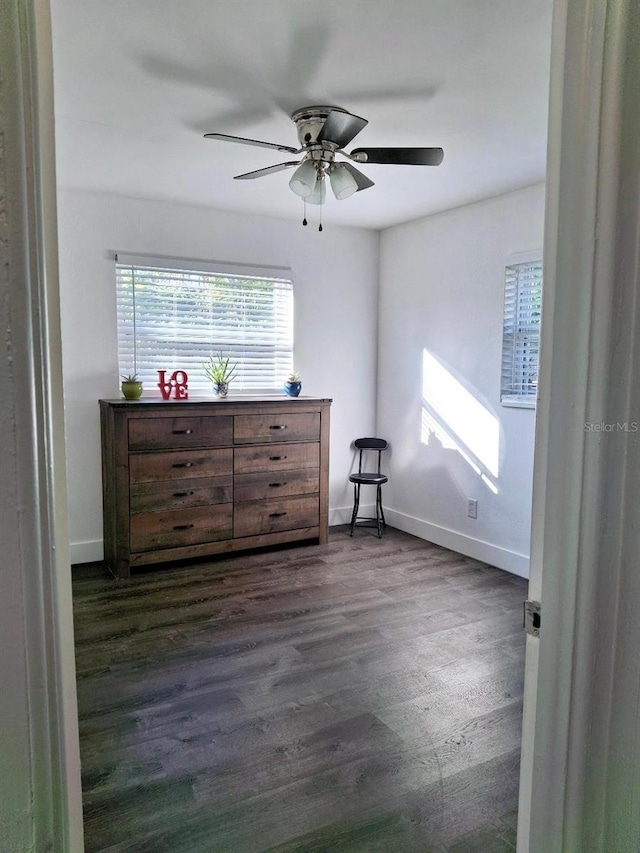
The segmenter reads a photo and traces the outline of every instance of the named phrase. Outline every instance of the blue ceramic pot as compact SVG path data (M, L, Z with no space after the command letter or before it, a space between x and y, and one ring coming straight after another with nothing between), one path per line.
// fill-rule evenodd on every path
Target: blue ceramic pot
M287 395L292 397L296 397L300 394L301 388L301 382L285 382L284 389Z

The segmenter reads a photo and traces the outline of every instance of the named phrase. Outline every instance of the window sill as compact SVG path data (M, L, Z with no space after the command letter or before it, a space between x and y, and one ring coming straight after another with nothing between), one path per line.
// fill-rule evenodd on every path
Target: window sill
M512 397L514 398L505 397L500 400L501 406L513 408L534 409L536 408L536 398L524 398Z

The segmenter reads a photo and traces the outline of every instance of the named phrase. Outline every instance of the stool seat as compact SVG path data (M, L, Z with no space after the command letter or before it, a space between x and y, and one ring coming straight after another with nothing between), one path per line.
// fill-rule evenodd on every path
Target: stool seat
M361 474L353 474L349 476L350 482L364 484L379 484L381 485L389 481L387 475L372 473L363 473Z
M369 437L354 440L354 445L359 451L358 473L349 474L349 481L354 484L354 503L350 527L350 535L353 536L355 527L374 526L377 530L378 538L381 538L383 530L386 526L382 505L382 485L388 482L388 477L381 472L381 456L388 446L386 439ZM376 486L376 517L367 517L359 516L360 490L362 486ZM363 471L363 455L377 452L377 472Z

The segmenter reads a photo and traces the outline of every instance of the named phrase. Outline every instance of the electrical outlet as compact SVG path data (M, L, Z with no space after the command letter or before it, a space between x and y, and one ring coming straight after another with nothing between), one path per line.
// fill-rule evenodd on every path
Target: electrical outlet
M468 517L473 519L477 519L478 507L478 501L475 499L468 499Z

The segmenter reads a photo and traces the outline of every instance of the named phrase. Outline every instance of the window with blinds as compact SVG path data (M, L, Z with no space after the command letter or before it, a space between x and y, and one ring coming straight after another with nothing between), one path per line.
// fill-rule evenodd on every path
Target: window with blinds
M148 390L158 384L158 370L166 370L169 377L174 370L181 369L188 373L190 394L211 393L211 383L204 373L202 363L221 352L239 365L232 382L234 391L264 392L280 389L293 367L293 285L289 270L243 268L174 259L155 259L118 255L116 259L116 283L119 369L121 376L135 372Z
M505 268L505 281L501 389L501 402L506 405L535 406L537 393L540 332L543 281L541 259L510 264Z

